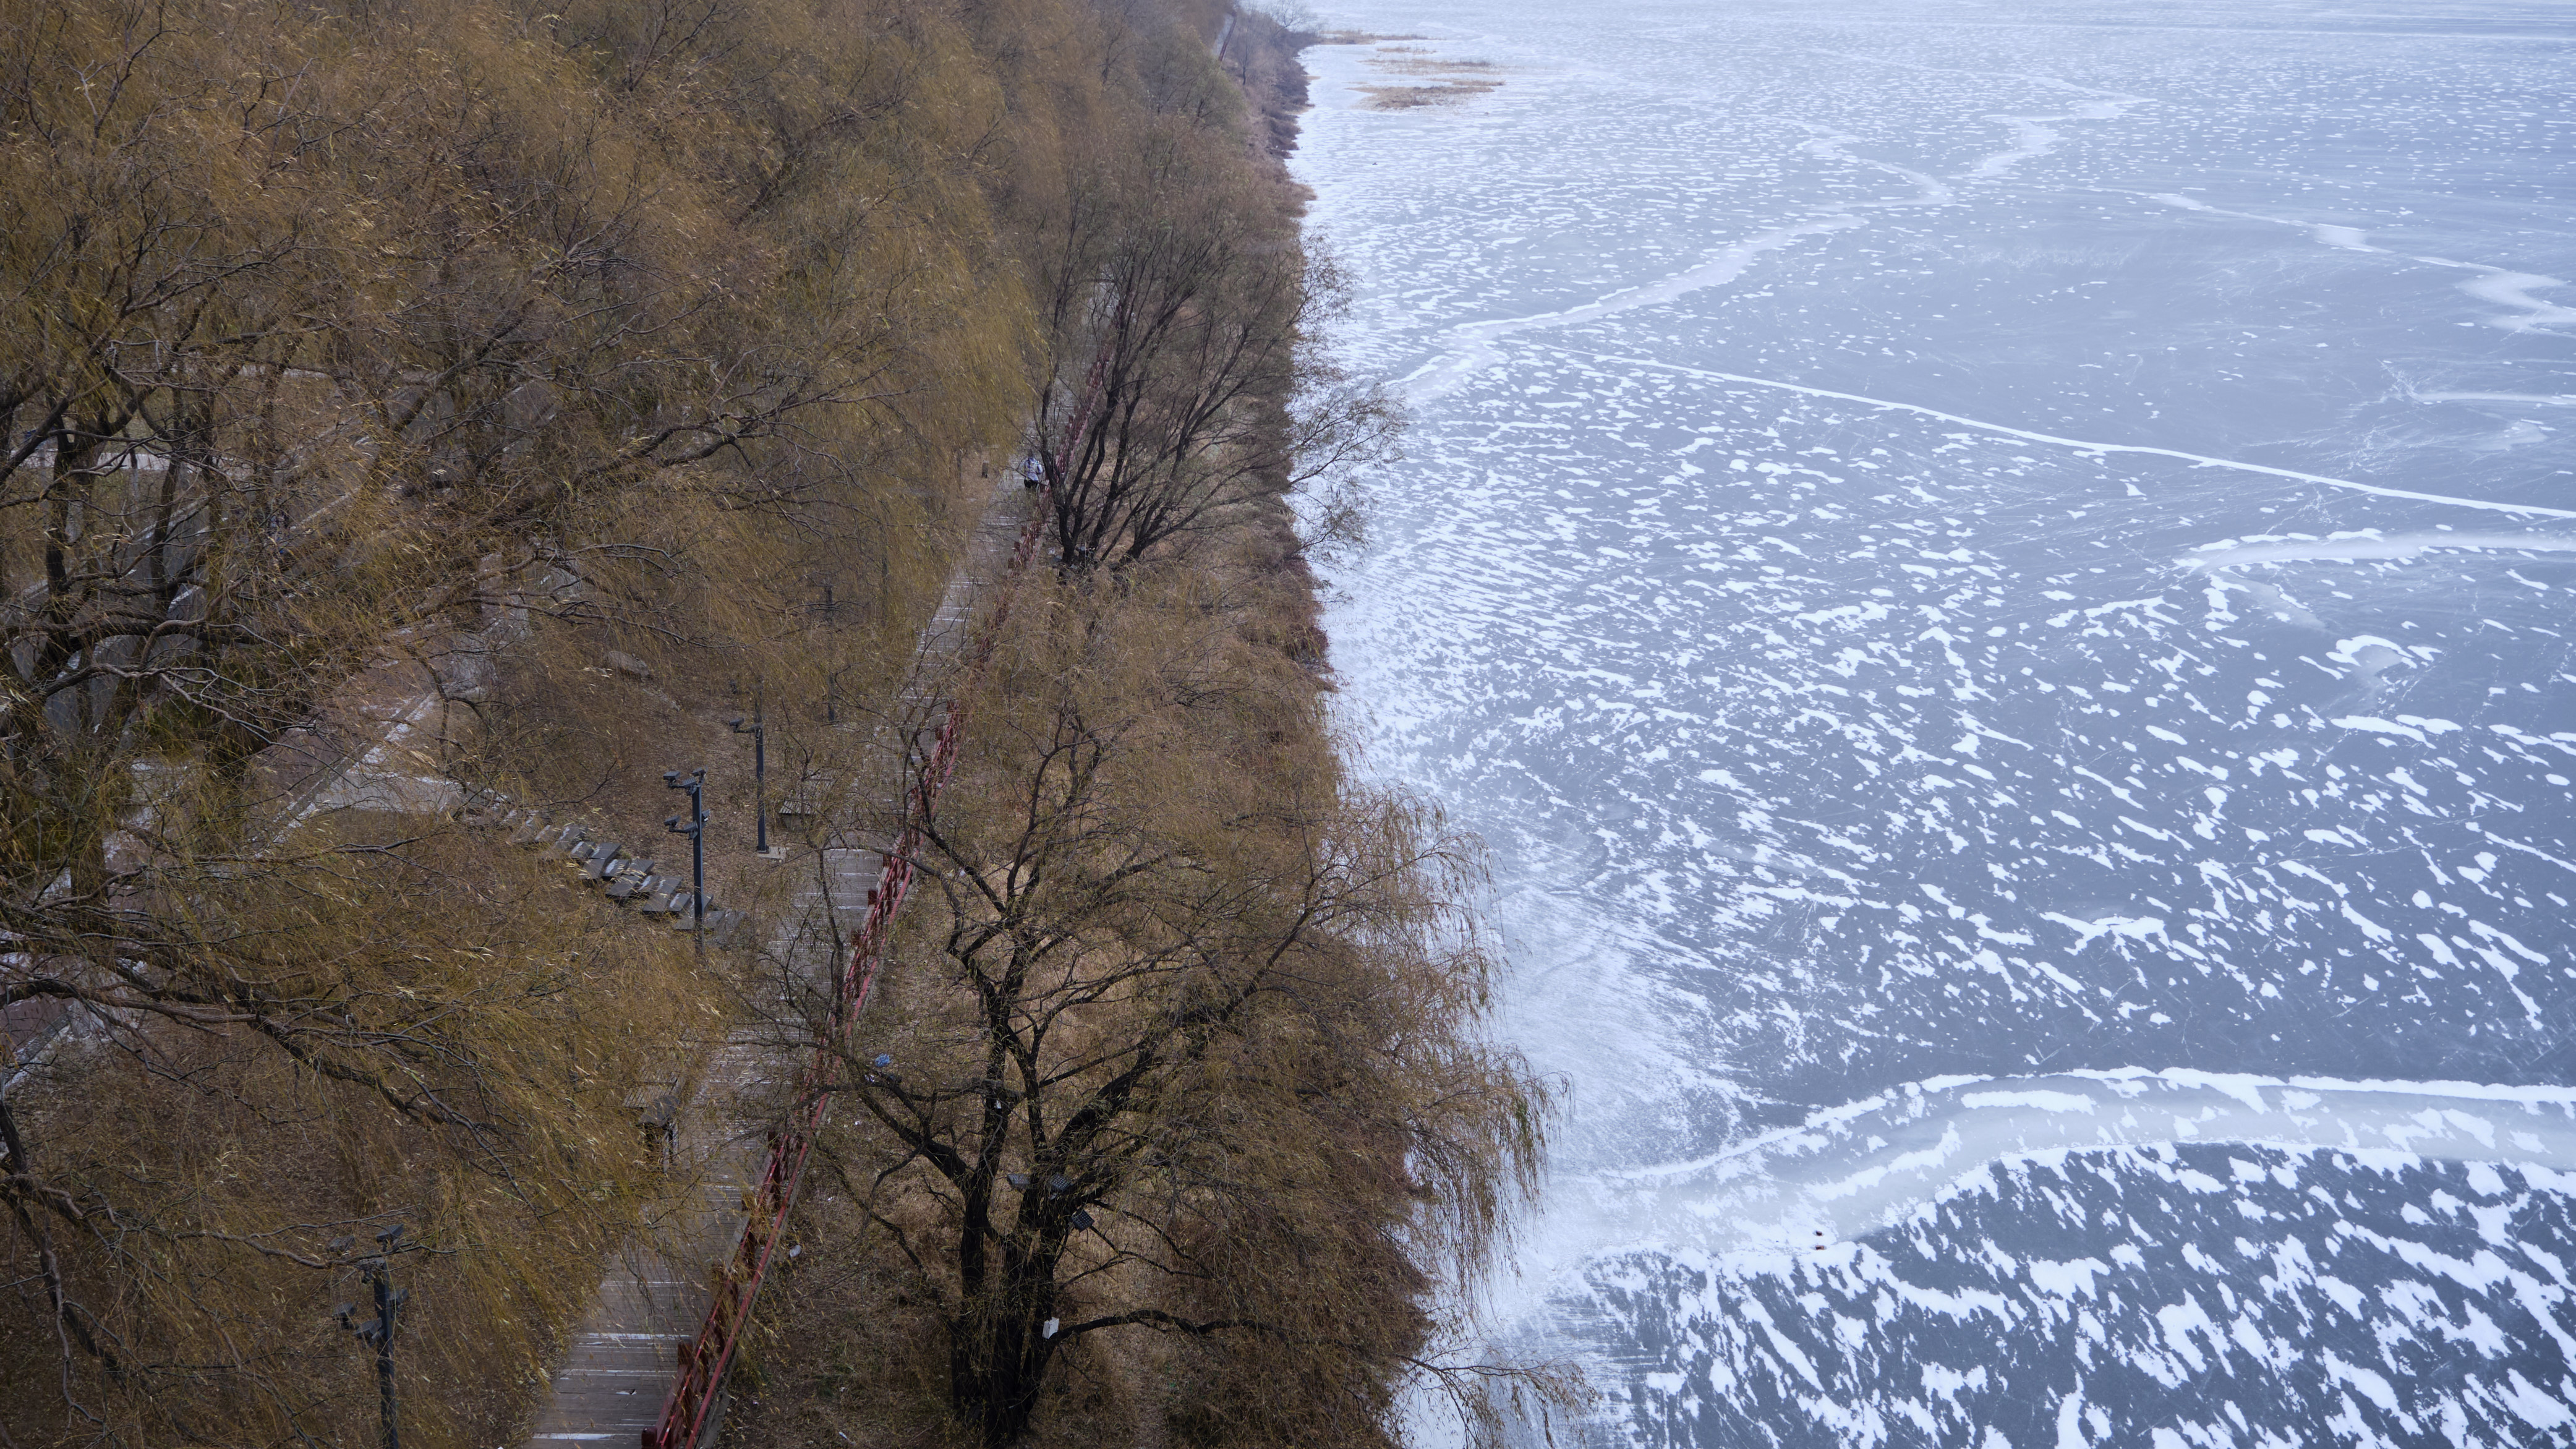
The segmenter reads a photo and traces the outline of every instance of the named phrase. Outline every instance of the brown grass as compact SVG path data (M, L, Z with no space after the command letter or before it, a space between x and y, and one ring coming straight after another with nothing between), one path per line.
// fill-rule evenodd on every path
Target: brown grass
M1494 62L1478 60L1406 59L1374 59L1370 63L1373 68L1403 74L1443 76L1461 73L1493 72L1501 69Z
M1367 62L1372 69L1404 76L1420 77L1433 84L1362 85L1358 88L1370 98L1362 104L1365 109L1391 111L1458 105L1501 87L1500 67L1490 60L1437 58L1426 47L1386 46Z
M1391 111L1457 105L1501 87L1501 81L1468 79L1445 85L1423 86L1362 86L1358 88L1371 98L1362 104L1365 109Z

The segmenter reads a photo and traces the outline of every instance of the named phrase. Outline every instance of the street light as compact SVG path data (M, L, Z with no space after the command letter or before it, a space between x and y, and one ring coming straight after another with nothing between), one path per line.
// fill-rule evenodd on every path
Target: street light
M665 787L688 792L690 806L686 816L675 815L666 819L666 831L688 836L692 842L693 888L691 901L693 946L698 958L703 959L705 913L703 827L709 818L703 808L704 768L700 768L683 777L677 770L665 772Z
M398 1312L407 1302L410 1291L391 1287L390 1256L405 1250L398 1242L406 1227L397 1222L374 1236L381 1249L378 1254L358 1261L355 1265L370 1278L375 1315L372 1320L354 1320L358 1305L349 1302L339 1305L335 1315L342 1329L356 1332L361 1342L374 1348L380 1396L380 1449L399 1449L397 1403L392 1350ZM335 1250L354 1245L353 1237L334 1241Z
M756 852L762 859L773 859L768 833L768 819L765 790L765 727L760 693L756 689L754 711L748 724L739 716L728 721L729 728L735 733L749 735L754 743L755 762L757 835Z

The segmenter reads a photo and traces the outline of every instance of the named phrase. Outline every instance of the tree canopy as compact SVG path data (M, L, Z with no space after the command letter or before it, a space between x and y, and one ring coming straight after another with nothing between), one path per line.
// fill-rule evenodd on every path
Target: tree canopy
M946 1411L992 1445L1027 1435L1064 1365L1166 1374L1205 1392L1137 1400L1193 1442L1382 1438L1407 1365L1425 1362L1433 1277L1477 1263L1535 1165L1540 1092L1474 1035L1487 962L1447 902L1467 854L1418 808L1342 780L1315 705L1321 638L1283 494L1385 454L1394 414L1319 346L1338 287L1297 242L1295 198L1271 156L1291 108L1248 112L1216 0L14 0L0 7L0 1363L0 1443L361 1443L377 1423L365 1359L332 1322L377 1232L406 1227L405 1439L486 1446L512 1431L610 1254L690 1195L637 1132L636 1099L684 1090L713 1044L758 1022L786 963L705 967L485 828L504 802L647 831L665 809L658 774L734 748L720 721L759 700L811 862L887 823L868 791L917 725L916 643L997 484L1031 450L1055 459L1052 570L990 678L958 812L932 823L932 898L907 919L892 1036L873 1044L828 1144L856 1245L901 1242L905 1294L936 1309ZM1263 1389L1258 1355L1286 1350L1314 1389ZM710 788L738 816L749 772L715 755ZM785 900L742 850L724 888Z

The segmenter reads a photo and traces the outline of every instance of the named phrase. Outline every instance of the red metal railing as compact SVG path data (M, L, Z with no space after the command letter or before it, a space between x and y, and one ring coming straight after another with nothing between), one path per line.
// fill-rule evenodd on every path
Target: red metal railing
M930 753L908 794L905 826L885 855L883 871L862 924L852 938L830 1019L801 1087L798 1105L771 1138L770 1151L743 1235L720 1279L700 1331L679 1352L675 1380L656 1425L642 1432L642 1449L695 1449L713 1418L723 1383L779 1243L843 1061L840 1051L873 989L889 925L910 891L923 841L922 831L954 766L974 681L989 663L1014 596L1047 526L1055 477L1067 475L1090 426L1112 343L1105 337L1085 379L1083 399L1058 455L1056 472L1042 484L1010 558L992 613L979 624L967 662L966 682L948 701Z

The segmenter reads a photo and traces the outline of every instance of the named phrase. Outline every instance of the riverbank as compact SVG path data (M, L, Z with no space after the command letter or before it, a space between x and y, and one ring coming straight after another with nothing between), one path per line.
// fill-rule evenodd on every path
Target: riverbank
M480 0L325 18L190 2L129 15L62 3L7 33L12 296L0 502L34 524L1 538L7 832L0 832L0 1143L11 1296L0 1324L0 1437L25 1445L206 1438L361 1442L390 1420L431 1449L507 1442L571 1364L542 1432L581 1435L667 1384L606 1315L577 1363L564 1353L605 1273L604 1315L684 1285L742 1160L799 1098L792 1063L848 1048L733 1396L736 1442L1381 1442L1407 1375L1441 1372L1431 1287L1483 1263L1536 1170L1543 1102L1476 1034L1490 962L1461 914L1474 851L1420 805L1355 786L1334 754L1307 536L1347 537L1335 488L1386 451L1393 410L1317 345L1339 290L1299 244L1300 195L1282 171L1303 77L1276 22L1183 0L1103 14L1071 1L738 7L675 30L614 4L532 14ZM1032 453L1047 460L1034 562L1007 622L925 649L985 609L947 585L988 505ZM828 1029L865 856L904 840L916 885L856 1034ZM936 813L915 808L932 722L955 700L970 719ZM682 930L702 855L712 930ZM128 79L105 103L77 81L105 65Z
M1001 644L929 863L941 890L918 904L850 1056L853 1083L827 1118L794 1231L799 1252L770 1290L727 1433L739 1445L1395 1444L1397 1395L1449 1346L1437 1288L1477 1269L1537 1171L1543 1092L1478 1038L1488 963L1455 908L1471 849L1411 803L1374 794L1345 776L1325 722L1316 594L1286 493L1312 470L1313 399L1285 385L1335 380L1308 365L1257 376L1225 405L1253 413L1256 427L1230 445L1264 461L1245 479L1210 473L1205 512L1111 572L1064 570L1033 579ZM1298 36L1251 14L1197 31L1227 92L1249 102L1218 129L1206 187L1236 195L1251 252L1295 251L1302 196L1279 165L1304 99ZM1125 241L1112 248L1113 336L1171 278L1137 267ZM1083 523L1057 519L1058 559L1082 556ZM1100 479L1067 469L1056 488L1097 499ZM1146 233L1195 224L1186 209L1144 217ZM1263 303L1304 318L1319 298ZM1132 434L1099 465L1147 445Z

